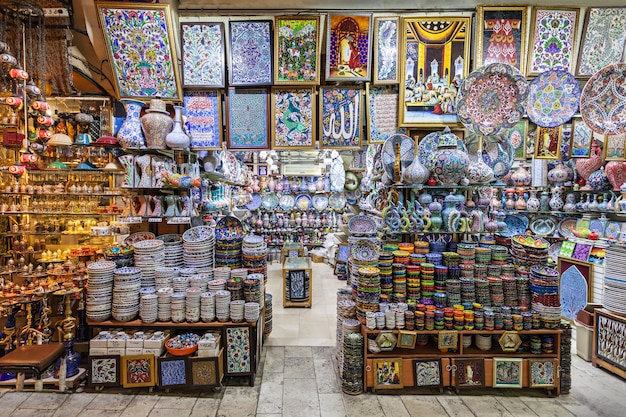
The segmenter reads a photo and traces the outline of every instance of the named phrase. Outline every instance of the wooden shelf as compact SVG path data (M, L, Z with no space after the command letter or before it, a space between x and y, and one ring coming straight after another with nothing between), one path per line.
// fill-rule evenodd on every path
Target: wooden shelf
M92 327L111 327L130 328L134 327L157 328L201 328L199 329L214 327L234 326L243 325L248 325L255 327L258 323L238 322L221 322L217 321L211 322L201 322L191 323L185 322L177 323L169 321L165 322L145 323L140 319L136 319L128 322L122 322L114 320L108 320L101 322L95 322L87 319L87 324Z

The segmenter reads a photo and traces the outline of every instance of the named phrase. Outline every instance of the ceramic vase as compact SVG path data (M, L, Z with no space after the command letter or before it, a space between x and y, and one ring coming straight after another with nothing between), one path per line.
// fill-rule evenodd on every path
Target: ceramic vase
M139 183L139 176L136 169L135 164L135 159L134 155L126 154L117 158L125 171L123 179L122 187L128 187L130 188L137 187Z
M522 166L521 166L510 176L514 186L529 186L531 183L532 177L531 173Z
M483 160L482 155L482 151L478 150L474 161L469 163L466 170L466 176L470 184L486 184L490 182L494 179L494 173L491 167L488 166Z
M435 180L442 185L456 185L465 177L467 167L469 163L469 158L467 154L457 148L457 137L450 133L441 137L438 144L438 149L434 152L434 156L432 160L432 169Z
M172 119L167 111L165 102L159 99L152 99L150 102L150 107L140 119L146 142L146 146L150 149L166 149L166 144L165 140L167 135L172 131L173 125Z
M135 164L139 169L141 174L138 186L140 188L152 188L152 178L151 159L150 155L143 155L135 157Z
M141 109L144 105L142 101L127 99L123 99L122 102L126 111L126 117L117 133L117 138L122 148L145 148L145 141L142 129L142 125L139 117Z
M537 191L535 190L529 190L530 196L526 202L526 209L531 212L538 212L540 208L540 202L538 198L537 197Z
M566 166L563 162L559 162L555 167L548 172L547 177L548 182L549 182L556 186L560 186L573 179L573 173L571 169Z
M605 167L606 175L609 181L612 186L614 191L619 191L621 186L626 180L626 162L622 161L609 161Z
M549 205L552 211L560 211L564 204L564 202L562 198L562 187L558 186L552 188L552 196L549 202Z
M430 219L431 223L430 232L439 232L443 223L443 220L441 216L442 206L438 201L432 201L428 206L430 213Z
M550 206L549 205L550 199L550 195L547 189L544 189L541 194L540 201L540 210L541 212L545 212L549 211Z
M404 184L411 185L424 184L429 177L430 173L428 169L421 163L419 158L415 157L412 163L407 167L403 170L402 177Z
M445 230L450 231L454 231L449 228L451 224L451 218L452 214L456 212L457 198L451 193L445 197L444 202L444 208L441 214Z
M172 149L189 149L190 143L190 139L188 135L183 131L182 126L182 106L174 106L175 112L175 116L173 124L173 128L170 133L166 135L165 141L167 146Z
M562 208L563 211L567 213L572 213L576 211L576 197L574 193L568 193L566 197L564 206Z
M592 144L591 154L589 158L578 158L576 161L576 169L580 176L588 182L590 175L596 171L603 166L604 162L602 155L602 148L598 144L595 139Z
M588 186L592 189L598 191L607 190L611 185L605 171L602 166L600 169L592 173L589 177L587 181Z

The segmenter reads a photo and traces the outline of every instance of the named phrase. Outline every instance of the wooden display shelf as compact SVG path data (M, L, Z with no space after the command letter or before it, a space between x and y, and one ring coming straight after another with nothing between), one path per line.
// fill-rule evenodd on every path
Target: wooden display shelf
M593 333L592 364L596 367L601 367L623 378L626 378L626 359L624 359L624 353L623 344L626 337L626 317L609 311L605 309L595 309L595 322Z
M81 381L86 378L87 372L85 368L79 368L78 374L66 379L66 388L72 389L78 387ZM44 378L42 380L44 386L54 386L59 387L59 379L54 377L50 377ZM5 380L0 382L0 386L15 386L16 382L15 378ZM34 386L36 381L34 378L28 378L24 380L24 386Z

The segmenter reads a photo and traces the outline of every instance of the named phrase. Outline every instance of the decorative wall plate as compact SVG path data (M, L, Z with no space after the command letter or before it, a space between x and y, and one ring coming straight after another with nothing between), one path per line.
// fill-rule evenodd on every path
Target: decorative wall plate
M343 162L341 158L335 158L332 162L330 170L330 174L331 190L334 191L342 191L345 186L345 168L344 170Z
M548 70L537 76L530 84L526 111L529 118L532 122L540 126L552 128L565 124L570 120L577 111L580 97L580 87L579 83L572 74L567 71L561 70Z
M532 233L539 235L545 236L550 235L555 231L558 225L557 219L553 216L549 215L541 215L536 217L531 221L529 226Z
M613 240L617 240L620 238L621 230L621 222L609 221L606 226L604 233L604 237L607 239Z
M252 197L252 200L245 207L249 210L254 210L258 209L261 205L262 204L261 197L258 193L253 193L251 197Z
M505 237L510 237L516 235L525 234L528 227L529 223L528 219L524 216L516 215L506 215L504 220L507 225L507 229L499 234Z
M341 210L345 207L346 201L345 197L340 193L336 192L335 193L331 193L329 200L330 207L335 210Z
M515 156L515 148L512 143L501 136L484 136L482 144L482 160L494 171L494 178L500 179L509 173L510 169L513 164ZM467 151L472 162L476 159L478 148L478 139L477 135L472 135L467 138Z
M262 198L262 203L263 207L267 210L272 210L276 208L279 204L279 199L276 195L275 193L266 193Z
M595 132L604 135L618 135L626 133L626 64L614 64L605 67L593 75L588 81L583 89L580 101L580 113L587 126Z
M576 225L577 219L572 217L563 218L559 223L557 228L559 233L562 237L574 237L573 231Z
M296 197L295 201L295 205L298 209L303 210L308 210L311 206L311 197L307 194L301 194Z
M296 200L294 196L290 194L282 194L279 200L279 204L282 209L286 211L292 209L295 205Z
M375 221L371 217L364 215L356 215L349 220L348 225L348 229L350 233L369 234L376 233L377 228Z
M352 258L358 261L373 261L378 259L379 253L378 247L376 243L372 241L366 239L362 239L351 245L351 254Z
M387 138L383 145L382 154L382 160L385 171L390 178L394 178L394 166L396 159L396 145L400 145L400 156L401 168L405 168L411 164L415 155L415 144L412 138L402 134L393 134Z
M317 194L313 196L312 200L312 204L313 206L316 210L321 212L328 208L329 204L329 199L327 195L325 194Z
M489 135L498 134L502 129L514 126L521 118L525 112L526 102L528 94L528 84L521 72L514 67L506 64L495 63L474 70L461 84L457 97L457 114L460 121L471 131L478 134Z

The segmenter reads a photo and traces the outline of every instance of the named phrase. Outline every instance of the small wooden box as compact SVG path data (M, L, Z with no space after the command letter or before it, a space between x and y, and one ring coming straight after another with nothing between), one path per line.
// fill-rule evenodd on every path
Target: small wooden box
M286 259L290 257L304 257L304 249L303 244L299 242L294 243L286 243L283 245L281 257L281 263L284 265Z
M310 308L312 305L312 270L310 257L287 257L283 265L283 307L306 307ZM298 280L297 287L292 286L292 280Z

